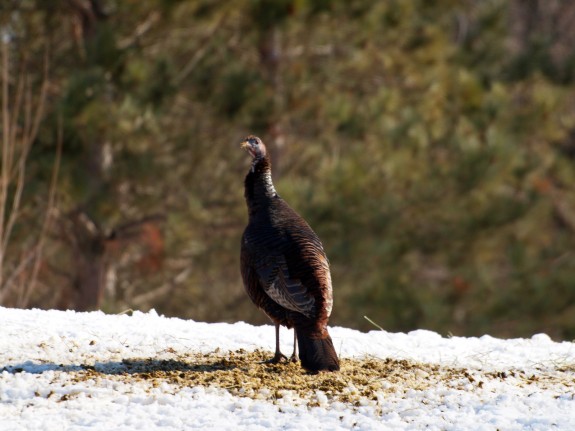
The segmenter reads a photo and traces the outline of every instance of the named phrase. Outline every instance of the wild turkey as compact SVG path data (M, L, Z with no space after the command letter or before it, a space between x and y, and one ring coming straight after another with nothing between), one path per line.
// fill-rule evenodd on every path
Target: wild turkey
M271 178L271 162L265 146L258 137L248 136L240 146L252 156L252 165L245 179L245 195L249 216L249 221L242 238L241 249L241 272L245 289L255 305L262 309L275 324L276 338L276 352L270 362L278 362L286 358L281 352L279 346L279 325L295 329L293 361L297 360L295 338L299 348L302 367L311 372L339 370L339 361L326 325L333 305L331 279L328 260L318 237L302 217L297 214L276 192Z

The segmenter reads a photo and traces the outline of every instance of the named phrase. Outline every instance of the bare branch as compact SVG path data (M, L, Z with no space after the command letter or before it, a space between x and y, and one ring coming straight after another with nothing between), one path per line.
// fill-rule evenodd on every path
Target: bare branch
M206 54L210 45L208 43L210 39L212 39L214 34L223 26L227 19L229 12L230 11L226 11L212 26L206 34L198 44L201 48L196 50L195 54L191 58L178 74L175 79L175 84L178 85L193 71L195 67L202 59Z
M44 73L42 85L38 101L38 105L35 111L33 107L32 90L28 85L24 84L25 112L25 118L20 152L17 156L17 166L15 166L17 174L16 183L16 189L8 221L5 228L3 241L1 247L6 250L15 223L18 218L20 209L22 195L25 183L26 164L29 152L38 132L39 126L44 116L45 106L48 90L48 51L46 50L44 58ZM17 147L17 137L9 145L13 147ZM28 81L26 76L22 79ZM13 148L12 152L14 155L15 151Z
M10 118L8 109L9 87L8 82L9 78L8 63L9 50L8 49L8 40L3 37L2 44L2 120L3 132L1 172L0 175L0 290L3 285L5 242L4 240L5 234L4 228L5 222L5 206L7 202L8 194L9 171L10 161L8 158L10 154Z
M14 269L6 280L3 288L0 292L0 300L3 298L1 297L10 291L10 290L16 290L17 286L13 289L13 287L17 278L24 273L24 271L33 261L36 256L37 251L36 247L35 249L25 254L25 257L20 259L18 266Z
M158 298L164 296L177 287L177 286L185 281L191 272L191 268L185 268L165 283L150 291L133 297L130 302L137 307L141 307L147 304L152 303Z
M31 277L25 289L21 289L25 292L21 299L20 307L28 304L31 292L32 292L37 280L40 267L42 260L44 244L47 235L48 227L51 222L53 210L55 203L57 184L61 161L63 141L63 121L61 115L58 118L58 128L56 156L53 168L48 197L48 202L47 207L44 213L44 218L40 234L36 248L37 250Z
M23 193L26 181L26 169L30 150L38 134L41 123L44 117L49 84L48 72L49 68L49 50L45 50L41 89L35 98L30 77L26 70L26 53L20 53L20 65L13 85L15 90L12 98L10 92L11 87L10 76L10 38L3 38L1 50L2 73L1 77L2 99L2 136L0 186L0 302L4 299L8 291L18 289L18 306L25 306L29 300L30 294L36 281L42 259L42 250L51 212L54 202L55 186L60 164L61 142L58 143L57 153L48 200L48 206L37 243L17 264L10 274L6 274L5 259L14 228L21 215ZM26 270L33 264L31 274ZM15 286L17 280L21 280Z
M156 11L152 11L147 17L144 21L137 26L133 34L126 38L118 42L118 48L122 50L126 49L130 47L136 43L138 39L151 29L156 22L160 20L160 14Z
M139 235L140 231L139 229L145 224L151 222L161 222L166 220L165 215L161 214L152 214L136 220L129 221L123 224L115 227L109 236L109 239L127 239L132 238Z

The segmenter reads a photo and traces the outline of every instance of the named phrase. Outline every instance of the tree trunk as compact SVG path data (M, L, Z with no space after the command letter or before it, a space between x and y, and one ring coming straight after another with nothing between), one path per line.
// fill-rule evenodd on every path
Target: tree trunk
M68 229L67 235L73 251L73 278L72 289L63 295L61 303L61 308L72 308L79 311L100 309L106 284L109 263L106 257L106 237L99 225L87 215L83 208L89 208L91 200L100 193L105 183L105 176L107 164L105 136L87 136L84 141L86 156L84 161L86 174L88 178L88 190L86 200L78 204L77 208L68 216L72 226ZM94 38L97 34L99 24L107 17L99 0L68 0L76 19L76 27L77 43L86 61L90 62L86 46L92 43Z
M78 264L76 276L73 284L77 294L74 308L78 311L86 311L99 309L102 302L107 270L104 256L97 254L90 255L90 252L85 252L78 256Z
M570 60L574 53L573 48L575 41L575 30L573 23L575 16L575 3L555 0L551 1L533 0L515 0L509 3L509 32L510 36L509 47L512 54L517 55L525 54L532 46L534 42L543 43L547 46L551 58L556 67L563 68L566 62Z
M75 211L68 216L69 226L66 233L73 252L73 279L71 289L65 290L59 302L59 309L74 309L78 311L86 311L100 309L106 284L108 265L106 254L106 238L99 227L83 211Z
M274 173L276 177L281 177L281 166L280 161L285 141L283 126L282 115L285 109L284 89L281 64L282 60L281 30L278 25L272 25L271 27L264 29L260 35L259 48L260 62L265 73L266 79L272 95L271 105L272 107L272 113L270 121L268 125L268 130L270 137L270 142L273 148L272 155L272 164L274 167Z

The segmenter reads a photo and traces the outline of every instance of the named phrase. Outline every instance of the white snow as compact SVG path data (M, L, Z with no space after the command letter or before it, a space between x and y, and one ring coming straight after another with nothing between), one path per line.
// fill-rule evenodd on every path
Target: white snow
M167 382L154 386L144 380L113 379L114 370L122 370L123 361L131 359L169 359L187 354L259 349L273 350L274 336L273 326L252 326L244 323L228 324L210 324L159 316L153 311L146 313L136 312L132 315L106 315L100 312L84 313L0 308L0 430L190 430L194 429L249 430L304 430L371 429L402 430L575 430L575 344L571 342L553 342L547 335L538 334L528 339L501 340L486 335L480 338L442 337L434 332L419 330L407 334L376 331L365 333L339 327L330 328L334 343L342 358L403 359L442 366L467 369L471 377L491 373L509 373L509 379L485 379L481 386L463 382L438 383L426 389L411 387L392 388L354 405L332 400L318 389L314 408L289 395L270 403L263 392L261 399L234 396L224 389L213 387L178 387ZM110 378L76 379L77 373L90 365ZM282 333L282 350L291 351L291 335L284 329ZM531 385L514 377L514 372L533 377L540 383ZM425 379L425 371L419 371L419 379Z

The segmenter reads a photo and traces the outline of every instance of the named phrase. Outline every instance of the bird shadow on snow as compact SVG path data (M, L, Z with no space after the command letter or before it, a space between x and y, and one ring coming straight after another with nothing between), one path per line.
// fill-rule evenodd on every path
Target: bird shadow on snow
M213 362L188 362L177 360L160 360L151 358L125 359L121 361L99 362L92 364L74 364L66 365L62 364L27 361L22 363L0 367L0 373L7 372L13 374L21 373L40 374L51 371L62 372L70 372L93 371L101 374L116 375L168 372L203 372L207 373L224 370L231 370L237 368L236 365L224 360Z

